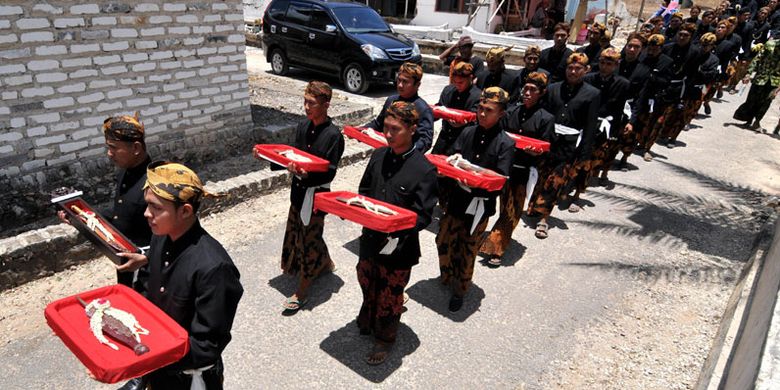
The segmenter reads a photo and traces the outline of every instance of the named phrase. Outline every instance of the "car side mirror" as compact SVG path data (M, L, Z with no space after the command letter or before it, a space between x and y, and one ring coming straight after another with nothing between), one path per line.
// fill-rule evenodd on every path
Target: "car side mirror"
M332 33L337 31L337 27L335 25L329 24L325 26L325 32L330 33Z

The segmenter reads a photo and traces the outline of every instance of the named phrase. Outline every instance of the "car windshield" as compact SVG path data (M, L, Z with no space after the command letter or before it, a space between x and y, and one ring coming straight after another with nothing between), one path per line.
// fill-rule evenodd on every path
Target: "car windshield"
M347 32L354 33L389 32L390 30L388 26L384 21L373 9L353 7L346 7L342 8L335 8L334 12L337 18Z

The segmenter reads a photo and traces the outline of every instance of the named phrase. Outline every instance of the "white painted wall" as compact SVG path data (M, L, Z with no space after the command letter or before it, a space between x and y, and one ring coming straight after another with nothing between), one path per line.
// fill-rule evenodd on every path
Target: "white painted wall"
M436 11L436 0L417 0L417 15L410 23L414 25L427 26L438 26L445 23L449 23L449 28L456 29L465 26L469 16L466 14L449 13ZM485 7L480 8L471 25L475 30L485 32L493 32L496 26L500 24L502 20L501 16L496 16L488 27L487 21L495 10L497 4L494 0L489 8Z

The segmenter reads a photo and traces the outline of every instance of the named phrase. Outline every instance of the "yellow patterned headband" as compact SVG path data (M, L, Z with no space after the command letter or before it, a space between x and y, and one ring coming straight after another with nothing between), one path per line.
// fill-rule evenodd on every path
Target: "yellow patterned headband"
M144 186L144 190L148 188L156 195L166 200L183 203L199 203L202 197L207 196L212 196L212 194L206 192L201 181L195 172L181 164L164 161L158 161L149 165L147 169L147 179Z

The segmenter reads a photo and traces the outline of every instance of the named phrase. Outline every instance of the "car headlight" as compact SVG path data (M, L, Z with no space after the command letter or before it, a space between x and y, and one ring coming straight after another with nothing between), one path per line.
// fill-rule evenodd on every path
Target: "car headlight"
M413 45L413 49L412 56L416 57L421 55L420 49L417 43L414 43Z
M370 44L364 44L360 46L364 53L368 55L372 60L383 59L388 59L387 54L381 49Z

